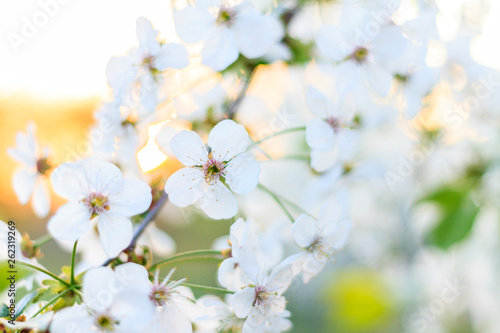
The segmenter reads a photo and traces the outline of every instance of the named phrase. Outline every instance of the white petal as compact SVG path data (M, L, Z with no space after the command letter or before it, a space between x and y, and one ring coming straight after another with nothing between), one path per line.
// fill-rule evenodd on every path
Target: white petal
M215 219L227 219L235 216L238 211L238 201L230 190L220 182L215 183L215 185L209 186L201 199L201 208L210 218Z
M105 214L101 214L98 218L98 229L99 231L101 244L107 255L110 257L116 256L129 245L133 235L133 229L131 221L127 218L122 216L107 213Z
M240 194L248 193L256 187L259 181L259 177L261 170L259 163L250 155L243 153L237 156L230 161L225 169L226 171L225 179L227 184L233 192Z
M50 196L48 188L45 179L39 179L36 186L33 194L32 205L34 211L36 215L40 218L42 218L48 215L50 208Z
M83 168L80 164L72 163L64 163L56 168L52 174L51 177L52 186L56 194L69 200L77 201L83 199L89 192L89 185Z
M227 161L233 158L238 154L245 151L249 142L249 136L245 128L241 125L231 120L223 120L216 125L211 131L207 143L212 149L212 157L219 161Z
M202 170L191 168L184 168L179 170L170 176L167 181L165 187L165 191L169 196L169 200L175 205L181 207L186 207L198 201L202 194L199 188L200 183L204 181L204 175Z
M180 11L174 11L174 20L177 34L181 40L187 43L195 43L203 40L214 24L216 19L207 11L199 7L193 6L188 6Z
M193 325L186 314L178 307L174 305L167 304L159 313L161 324L162 332L183 333L191 333L193 330Z
M205 145L197 133L190 131L183 130L175 135L172 139L170 146L174 154L179 161L183 164L187 166L203 165L208 159L207 151Z
M231 304L233 308L235 315L240 318L246 318L252 309L252 305L255 299L255 289L247 287L241 291L235 293L231 299Z
M383 69L377 64L372 64L368 65L364 65L368 81L372 89L374 89L381 97L385 97L388 95L392 82L393 78L391 74Z
M227 68L231 64L237 60L239 53L234 32L224 27L218 27L208 36L201 53L202 57L202 62L203 64L212 68L217 71L221 71Z
M140 46L143 50L148 51L149 54L157 54L159 50L160 46L156 39L158 33L153 27L150 21L143 17L139 17L137 20L136 29L136 34L140 44Z
M108 267L97 267L91 269L86 272L83 278L83 291L85 304L95 311L100 312L109 308L113 301L114 297L119 291L119 284L114 272Z
M218 280L220 285L230 290L235 291L241 290L242 287L247 286L252 282L243 272L238 262L235 258L229 258L224 260L221 264L219 268L218 275Z
M334 133L333 129L329 124L322 120L318 118L314 118L309 121L306 127L306 141L309 147L317 150L326 151L332 149L334 141Z
M128 217L140 214L146 211L150 207L152 200L152 194L151 189L148 184L138 179L132 178L117 181L111 188L108 196L110 203L110 213Z
M268 52L272 45L277 43L283 38L283 29L279 21L273 17L262 15L256 11L252 11L239 16L238 16L234 25L232 28L236 35L236 39L240 53L246 57L252 59L264 56Z
M309 247L313 243L316 232L316 221L311 217L307 215L303 214L292 224L292 231L295 242L300 246L304 248Z
M93 319L88 312L87 307L83 305L75 305L72 307L65 308L59 311L55 314L53 319L50 325L50 331L57 333L68 333L73 332L90 333L94 331L91 328Z
M331 101L321 92L313 86L308 86L306 94L306 100L309 110L322 119L326 119L331 115L331 111L333 107Z
M326 151L312 150L311 155L311 166L315 171L319 172L323 172L329 169L335 165L339 161L337 157L337 152L338 150L334 148L334 149Z
M338 78L335 83L338 94L341 95L345 94L351 91L357 87L360 83L361 75L363 71L361 66L357 64L353 61L346 61L339 64L335 67L335 77Z
M85 172L86 178L91 189L101 193L108 192L112 185L116 182L124 178L121 171L117 166L112 163L102 161L97 158L92 157L83 160L79 162L82 166Z
M28 202L34 190L37 178L37 172L31 172L28 170L23 168L15 172L13 176L12 182L14 191L20 203L24 205Z
M139 265L135 263L126 263L116 267L114 270L117 278L123 286L123 289L135 289L147 295L151 291L152 285L148 277L148 273L147 269L143 266Z
M335 231L332 240L332 245L336 250L340 249L344 247L349 235L350 231L352 228L352 221L348 220L342 220L338 222L337 222Z
M135 66L135 57L128 55L124 56L118 57L113 57L109 59L106 69L106 75L107 81L110 87L114 89L115 95L119 95L135 80L137 73L138 66Z
M48 221L48 229L51 235L58 240L75 241L82 235L88 231L90 227L90 221L91 215L89 209L82 204L78 203L69 202L58 209L55 215Z
M334 61L339 61L343 59L347 56L353 51L353 47L345 42L343 34L339 28L331 25L326 25L318 31L316 39L316 44L321 52L322 53L327 56Z
M168 68L174 68L178 69L186 67L189 64L187 51L184 46L175 43L163 44L158 55L156 55L154 63L156 68L161 71L162 71Z

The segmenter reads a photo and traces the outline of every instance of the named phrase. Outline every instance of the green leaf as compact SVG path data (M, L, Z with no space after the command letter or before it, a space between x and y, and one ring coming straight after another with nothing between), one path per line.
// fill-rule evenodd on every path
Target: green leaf
M12 274L14 274L16 278L16 284L21 280L30 275L34 273L31 270L17 264L15 265L15 269L11 269L9 264L7 260L2 260L0 263L0 293L2 293L9 288L10 282L7 278ZM11 271L16 271L16 273L8 273Z
M0 308L0 318L3 318L9 316L9 309L6 304L2 304L2 306Z
M436 203L441 213L441 217L434 227L426 237L426 243L436 246L442 249L448 249L453 245L465 239L469 234L473 226L480 209L472 199L471 195L474 188L473 184L469 183L457 183L459 184L449 185L438 190L422 200L423 201L432 202Z
M38 293L37 291L32 291L34 292L31 292L22 298L16 305L16 319L23 313L26 307L35 297Z

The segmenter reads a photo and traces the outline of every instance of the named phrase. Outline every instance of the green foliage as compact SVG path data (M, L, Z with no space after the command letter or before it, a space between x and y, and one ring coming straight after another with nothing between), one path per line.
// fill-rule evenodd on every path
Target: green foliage
M3 260L5 261L0 261L0 293L2 293L8 289L10 285L10 281L6 279L8 278L7 277L12 274L8 271L12 271L7 260ZM19 281L34 273L31 270L16 264L15 267L15 271L16 281Z
M22 314L27 306L35 297L37 295L37 291L33 291L23 297L16 305L16 319Z
M447 185L437 190L426 197L421 201L435 203L438 207L441 214L440 219L436 222L435 226L426 237L426 243L436 246L442 249L447 249L465 239L469 234L473 226L480 208L472 199L472 194L475 188L476 182L462 181L454 184Z
M359 333L388 332L397 314L397 309L395 299L391 296L391 291L378 273L367 269L351 269L338 273L326 291L324 295L328 308L327 316L329 323L329 327L336 327L335 332L352 333Z

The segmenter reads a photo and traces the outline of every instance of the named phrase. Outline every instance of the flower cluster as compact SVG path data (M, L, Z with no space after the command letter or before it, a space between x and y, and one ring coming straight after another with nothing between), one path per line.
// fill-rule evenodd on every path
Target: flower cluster
M465 137L455 138L452 128L463 126L464 118L475 118L478 127L484 125L471 109L453 115L442 111L441 95L452 101L463 100L474 86L459 76L469 76L469 59L455 58L451 49L446 59L434 59L436 44L447 49L434 24L440 11L431 3L420 2L416 18L401 13L413 12L397 1L346 2L266 1L199 1L175 4L172 16L179 42L165 40L146 18L137 19L138 46L109 61L105 74L112 92L96 113L92 132L101 134L90 155L56 164L48 149L41 150L34 136L34 124L17 136L17 147L9 150L9 155L22 165L13 177L13 187L21 204L31 201L36 216L47 217L48 236L42 241L24 240L18 245L24 254L19 263L32 272L40 288L27 295L24 312L16 322L1 321L0 327L10 332L21 328L50 333L83 332L283 332L293 328L293 313L288 310L287 298L299 284L307 284L330 266L340 251L348 244L350 255L358 258L410 243L394 244L392 221L402 219L393 212L407 206L398 192L406 190L405 182L420 174L403 173L397 159L407 148L428 144L447 144ZM176 239L162 230L180 215L186 223L231 224L230 228L207 249L201 249L196 238L189 240L190 251L176 252ZM191 259L216 261L218 286L187 283L190 276L177 276L176 266ZM55 275L37 262L42 244L51 239L72 255L71 264ZM139 152L147 143L154 143L165 158L150 170L144 170ZM446 178L442 174L415 180L417 196L422 196L440 178ZM386 232L375 242L365 242L367 232L380 225ZM473 168L465 162L459 165L465 172L488 173L486 166ZM65 202L59 207L51 207L50 189ZM478 102L484 110L493 110L491 101L483 99ZM353 221L361 227L349 242ZM444 232L436 232L433 239L438 247ZM161 127L156 138L147 129ZM425 163L410 161L411 170ZM476 182L466 190L479 189ZM487 76L489 68L480 68Z

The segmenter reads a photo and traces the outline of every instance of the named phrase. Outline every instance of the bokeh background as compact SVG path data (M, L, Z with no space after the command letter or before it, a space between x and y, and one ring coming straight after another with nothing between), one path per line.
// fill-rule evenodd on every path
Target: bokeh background
M28 231L33 239L45 234L47 219L38 219L29 207L19 205L12 188L11 178L17 164L6 155L6 148L15 146L15 136L18 131L25 131L29 122L36 122L38 139L51 148L56 163L64 162L74 149L86 139L87 131L94 121L93 113L109 92L105 77L106 63L111 56L125 53L128 48L136 44L135 21L138 16L147 17L167 37L175 38L169 0L85 0L70 0L53 8L54 16L15 50L8 35L21 33L25 18L30 18L42 9L39 1L0 1L0 150L2 157L0 168L0 217L3 221L15 220L20 231ZM485 212L464 244L448 250L396 247L377 254L378 243L391 239L404 239L406 231L393 229L383 224L395 225L380 217L365 229L385 234L386 238L362 233L363 237L353 237L353 241L365 243L367 255L354 255L347 248L320 278L307 285L296 286L288 294L290 310L293 314L294 332L404 332L411 323L412 314L420 313L421 323L414 323L413 331L432 332L466 333L491 331L482 328L491 317L486 315L500 309L499 304L492 301L497 293L497 272L491 272L492 267L498 268L495 251L498 247L498 213ZM232 221L213 223L192 212L184 216L169 205L156 223L176 240L179 251L194 249L194 239L198 248L210 248L212 240L226 233ZM500 1L474 1L468 10L490 8L481 17L482 34L473 40L471 52L477 62L500 69ZM190 277L190 282L215 285L216 268L212 262L195 267L181 267L176 275ZM438 1L443 14L440 26L444 36L454 29L453 19L462 16L461 0ZM61 250L55 243L45 246L43 264L53 272L69 262L70 254ZM432 208L426 207L408 214L408 207L395 207L403 211L397 223L403 226L416 216L423 220ZM167 162L161 167L151 171L151 177L161 176ZM53 194L52 213L63 202ZM152 151L145 158L154 161L163 157ZM435 301L454 294L452 302ZM376 206L358 208L376 210ZM419 299L419 292L421 303L409 301ZM370 223L365 221L360 228Z

